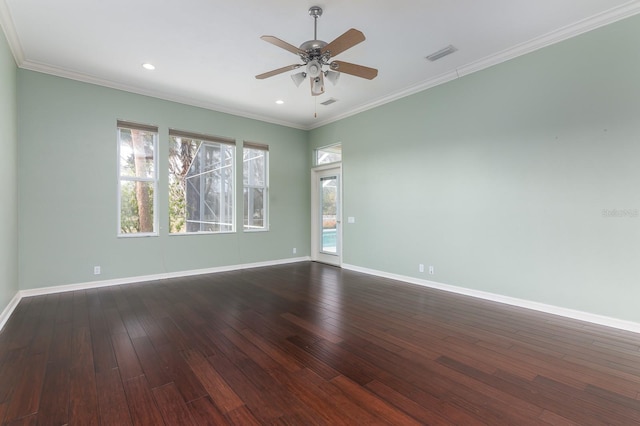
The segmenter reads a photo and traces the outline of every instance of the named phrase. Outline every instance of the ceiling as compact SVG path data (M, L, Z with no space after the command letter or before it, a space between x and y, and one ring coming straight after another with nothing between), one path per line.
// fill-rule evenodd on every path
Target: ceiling
M0 21L19 67L294 127L310 129L470 73L640 12L640 0L398 0L374 3L369 0L332 1L288 0L188 0L184 1L128 0L0 0ZM308 83L297 88L289 76L293 71L263 80L254 79L257 74L300 62L296 55L260 40L260 35L272 35L296 46L313 38L313 20L307 10L316 4L325 10L318 22L318 38L329 42L350 28L360 29L367 36L364 42L338 55L337 59L376 68L380 73L373 81L343 74L335 87L326 81L326 94L312 98ZM457 47L456 52L435 62L426 61L426 56L449 45ZM140 66L147 61L157 68L150 72ZM320 105L331 97L338 101L328 106Z

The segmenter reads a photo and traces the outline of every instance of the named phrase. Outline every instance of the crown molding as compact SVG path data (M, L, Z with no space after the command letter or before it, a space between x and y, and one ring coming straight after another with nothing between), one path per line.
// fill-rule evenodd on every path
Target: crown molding
M538 37L497 53L459 67L455 70L425 81L419 82L370 102L354 107L349 111L309 125L246 112L242 110L227 107L214 103L154 90L145 89L63 69L25 59L24 55L6 0L0 0L0 22L18 67L34 71L156 98L274 124L308 131L349 117L456 79L560 42L640 13L640 0L632 0L596 15Z
M10 10L5 0L0 0L0 26L2 28L15 61L18 67L20 67L24 61L24 54L12 19Z
M77 72L32 61L24 60L19 68L64 78L132 93L187 105L236 116L302 130L309 130L298 123L280 120L276 119L272 117L249 113L245 111L237 109L225 107L216 103L199 100L183 96L172 94L157 90L150 90L131 85L124 84Z
M248 113L241 110L225 107L218 104L166 93L161 91L144 89L135 86L123 84L89 75L75 72L64 68L56 67L26 59L13 21L10 9L5 0L0 0L0 23L15 61L19 68L34 71L78 81L133 93L201 108L287 127L305 130L310 130L298 123L275 119L271 117Z
M640 13L640 0L632 0L624 4L591 17L553 31L497 53L459 67L455 70L398 91L369 103L361 105L347 112L320 122L314 123L310 130L326 125L394 101L448 82L455 79L468 75L557 43L564 41L590 31L630 17Z
M470 63L458 68L458 72L461 77L487 68L549 46L569 39L640 13L640 0L632 0L618 7L608 10L596 15L550 32L487 57Z
M443 84L453 80L459 78L458 70L454 70L422 82L412 85L386 96L378 98L372 102L360 105L343 114L337 115L326 120L320 121L315 123L306 130L311 130L343 119L380 106Z

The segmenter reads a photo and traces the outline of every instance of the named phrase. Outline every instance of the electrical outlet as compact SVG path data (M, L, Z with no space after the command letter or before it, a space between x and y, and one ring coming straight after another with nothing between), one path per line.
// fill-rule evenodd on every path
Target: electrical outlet
M424 264L419 264L419 272L424 272Z
M99 266L94 266L94 275L100 275L101 273L101 267Z
M297 252L297 248L294 247L292 251L293 254L296 254Z
M429 266L429 274L432 275L434 274L434 266Z

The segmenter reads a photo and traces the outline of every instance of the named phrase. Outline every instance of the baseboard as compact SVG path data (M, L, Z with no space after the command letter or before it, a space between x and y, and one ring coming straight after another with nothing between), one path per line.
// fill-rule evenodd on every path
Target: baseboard
M8 320L22 298L20 292L18 291L9 303L5 308L0 315L0 333Z
M529 309L623 330L640 333L640 323L633 322L552 305L476 290L416 278L343 263L343 268L348 270L405 282L450 292ZM132 277L125 278L48 287L19 291L0 314L0 332L22 298L27 297L96 288L160 280L215 273L309 261L309 257L293 258L201 269Z
M280 265L299 262L310 261L310 257L302 257L274 260L244 264L232 265L194 270L173 272L108 280L87 282L67 285L44 287L18 291L14 297L0 315L0 332L23 297L28 297L80 290L137 283L148 281L152 281L215 273L263 267Z
M230 265L217 267L157 274L114 279L56 286L44 287L34 289L22 290L19 293L21 298L65 292L121 285L183 277L208 274L271 266L308 261L310 257L300 257L244 264Z
M430 281L402 275L395 274L348 264L344 264L341 266L345 269L381 277L410 283L427 287L501 303L505 304L534 310L600 325L633 332L640 333L640 323L594 314L562 307L487 292Z

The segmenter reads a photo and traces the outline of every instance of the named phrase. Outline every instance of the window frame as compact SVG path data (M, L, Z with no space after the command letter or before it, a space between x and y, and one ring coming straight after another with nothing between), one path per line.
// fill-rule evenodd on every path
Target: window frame
M237 232L237 194L236 165L237 149L235 139L205 134L179 130L170 128L169 131L169 148L173 144L172 138L184 138L199 142L198 151L205 145L214 145L225 146L230 149L231 157L229 167L231 167L231 189L230 193L232 198L231 203L231 212L230 216L232 221L230 230L210 231L196 231L172 232L171 227L171 211L169 211L169 228L168 232L169 236L205 235L228 234ZM166 202L171 203L170 194ZM186 211L185 212L185 223L187 222Z
M342 145L341 141L336 143L316 148L314 150L313 162L314 166L321 166L340 163L342 162ZM335 161L325 162L321 162L317 161L319 160L318 156L319 152L324 150L328 150L333 147L337 147L338 145L340 148L340 159Z
M158 187L159 176L158 167L158 148L159 132L157 126L144 124L121 120L117 120L116 134L117 144L117 238L159 237ZM122 232L122 185L123 181L130 182L149 182L153 184L153 232L148 232L126 233ZM121 173L121 144L121 129L143 131L153 134L153 177L124 176Z
M270 213L269 208L270 204L269 199L270 192L269 187L269 145L246 141L244 140L242 150L243 148L242 157L243 162L242 173L243 177L242 184L243 204L242 217L243 232L247 232L251 233L256 232L268 232L270 228ZM264 185L261 186L245 184L244 177L244 171L246 160L244 154L246 149L264 151ZM245 217L245 209L249 210L248 206L245 204L245 191L248 189L263 189L263 227L252 227L251 225L247 225L247 217ZM246 197L249 202L250 197Z

